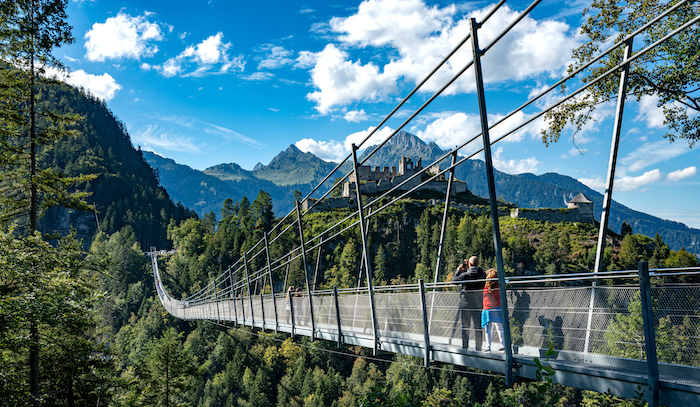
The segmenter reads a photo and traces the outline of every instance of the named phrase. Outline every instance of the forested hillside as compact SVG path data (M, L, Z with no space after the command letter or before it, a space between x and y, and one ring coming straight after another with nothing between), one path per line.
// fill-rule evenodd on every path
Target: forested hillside
M191 211L180 204L174 204L163 187L159 185L156 175L144 159L141 151L134 148L124 124L116 118L102 101L64 84L51 84L42 88L41 106L54 109L59 113L76 113L83 117L76 125L78 136L64 138L39 152L39 160L42 165L59 170L69 177L84 174L94 174L98 177L84 189L91 194L87 200L96 207L97 219L94 213L75 212L57 208L50 211L42 220L44 230L66 233L72 225L80 225L79 233L89 240L98 229L106 233L113 233L128 225L132 228L140 245L146 250L149 246L169 247L165 229L171 220L179 221L194 215Z
M240 200L243 196L256 196L261 189L268 192L276 204L284 211L292 210L295 190L306 194L312 188L310 184L279 186L270 181L258 178L234 164L224 164L209 168L203 171L199 171L148 151L142 153L145 159L157 172L159 181L167 190L173 200L193 210L200 216L213 212L220 220L221 216L220 211L225 200L230 199Z
M422 368L420 359L397 355L374 359L366 348L344 346L338 350L333 343L302 338L292 342L287 336L244 329L223 329L210 322L184 323L165 315L150 283L135 281L111 288L110 294L121 299L103 310L115 333L115 351L121 379L132 382L130 400L138 405L165 391L156 379L160 368L154 361L161 343L172 343L172 353L181 359L171 372L181 385L168 391L174 402L200 406L361 406L475 406L504 407L528 405L573 406L611 405L635 406L637 402L555 385L520 384L506 389L501 379L488 373L438 364L429 369ZM192 294L249 250L274 220L270 196L262 191L252 203L247 198L225 204L222 221L189 219L168 229L178 252L160 260L163 281L172 295L179 298ZM423 278L431 280L436 259L441 209L419 200L404 200L370 220L370 245L375 284L399 284ZM501 222L507 275L533 271L549 274L588 271L594 262L596 230L591 224L553 223L507 218ZM494 264L490 218L451 210L446 237L446 265L438 279L447 281L459 260L471 254L480 255L486 268ZM698 259L687 251L671 251L659 236L654 239L629 233L606 250L605 262L608 269L633 268L637 260L648 260L652 267L698 265ZM361 255L359 228L354 227L323 246L317 288L356 287ZM115 259L130 254L135 273L148 272L147 259L131 250L129 232L97 238L90 255L108 254ZM306 239L346 216L347 211L328 211L305 216ZM295 286L305 286L300 259L295 260L288 271L281 269L275 273L275 292L284 292L283 281ZM294 232L278 238L270 248L274 257L300 245ZM112 268L121 281L129 281L127 268ZM251 270L264 266L257 260L252 260Z

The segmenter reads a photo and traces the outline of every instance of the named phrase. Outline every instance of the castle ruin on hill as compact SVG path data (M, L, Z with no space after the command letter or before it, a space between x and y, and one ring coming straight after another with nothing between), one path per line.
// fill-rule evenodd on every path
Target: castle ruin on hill
M354 207L355 189L359 179L359 185L363 194L376 195L384 193L399 185L396 192L403 192L413 189L428 179L440 173L440 165L436 164L425 170L422 165L422 159L418 159L415 164L409 157L401 157L398 167L372 167L363 165L358 168L359 178L353 171L343 185L341 197L328 197L314 206L313 212ZM448 182L443 174L419 187L416 191L430 190L446 194ZM467 191L467 187L465 182L453 179L451 196ZM306 210L312 205L316 203L316 199L310 198L302 203L302 209ZM409 180L402 185L405 180Z
M439 164L434 165L424 171L420 157L415 164L410 158L401 157L398 169L394 167L381 167L359 166L357 175L353 172L344 183L342 197L349 197L354 196L354 192L357 182L358 175L361 192L365 194L381 194L391 189L419 173L422 173L397 188L397 191L407 191L416 187L426 180L441 172ZM447 189L447 181L443 175L421 186L417 191L428 190L446 193ZM452 196L467 191L466 183L455 179L452 186Z
M349 174L347 179L343 184L341 197L328 197L318 204L316 199L310 198L302 202L302 210L308 210L314 203L313 212L356 207L355 198L355 189L358 184L358 177L362 194L379 195L399 185L396 190L402 192L413 189L428 179L440 173L440 165L436 164L424 170L421 158L415 164L410 158L401 157L398 167L381 167L359 166L357 175L353 172ZM543 209L499 208L499 216L554 222L578 222L595 223L594 214L594 203L580 193L567 203L567 209ZM416 191L430 190L446 194L448 182L443 174L421 186ZM488 207L459 204L453 206L474 214L488 213ZM454 179L451 196L467 191L466 182ZM432 199L433 205L437 204L438 200Z

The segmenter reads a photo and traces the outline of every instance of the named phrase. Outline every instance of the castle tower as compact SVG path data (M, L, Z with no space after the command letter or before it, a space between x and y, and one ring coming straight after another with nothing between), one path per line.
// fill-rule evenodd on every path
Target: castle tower
M577 209L581 215L589 216L594 217L594 203L587 198L582 192L577 195L571 201L567 202L567 209Z

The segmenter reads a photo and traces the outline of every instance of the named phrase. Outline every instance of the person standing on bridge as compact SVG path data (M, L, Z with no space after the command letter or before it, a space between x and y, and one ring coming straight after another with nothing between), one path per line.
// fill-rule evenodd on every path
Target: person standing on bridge
M500 296L498 289L498 281L493 281L490 279L496 279L498 274L497 269L489 269L486 273L486 279L491 280L486 282L483 291L483 310L481 314L481 326L486 328L487 352L491 352L492 334L492 328L495 326L500 342L499 352L504 350L503 343L503 322L501 309Z
M479 280L485 279L485 273L479 266L479 261L477 256L472 256L467 263L466 259L457 269L453 276L453 282L462 282L459 309L461 314L462 330L462 348L467 350L469 343L469 330L470 324L475 333L475 350L481 351L483 336L481 325L482 295L481 296L482 284Z

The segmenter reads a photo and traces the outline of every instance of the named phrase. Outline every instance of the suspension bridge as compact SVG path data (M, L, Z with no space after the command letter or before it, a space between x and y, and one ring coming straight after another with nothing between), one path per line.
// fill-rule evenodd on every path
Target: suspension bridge
M158 256L166 253L150 249L155 284L161 303L172 316L185 320L210 320L334 342L424 358L425 366L436 361L502 373L508 386L519 380L538 379L538 361L554 368L553 382L577 388L606 392L629 398L640 397L652 406L700 405L700 284L679 282L700 274L700 268L649 269L646 262L640 262L637 270L603 272L603 252L605 247L629 70L639 58L700 21L698 15L656 40L633 48L634 37L642 37L658 23L689 3L685 0L672 5L627 36L612 45L493 124L488 120L482 72L482 57L541 2L535 0L483 48L479 43L479 29L504 4L502 0L480 21L470 20L470 31L420 83L305 197L252 247L203 288L184 299L174 299L165 289L158 266ZM593 85L610 77L619 78L615 123L612 132L607 182L599 228L594 269L587 273L540 276L505 276L491 146L588 91ZM481 152L484 156L500 296L504 333L502 352L481 352L472 331L468 348L463 348L460 313L459 284L439 281L440 270L444 269L445 233L456 167ZM442 164L438 173L418 172L379 196L365 197L357 170L392 138L466 72L474 78L482 131L425 167ZM447 182L434 282L374 287L369 237L370 220L401 199L442 176ZM319 262L314 269L307 257L349 230L359 228L362 250L360 287L316 290ZM461 48L470 49L472 59L404 121L395 131L360 161L356 152ZM334 175L350 182L356 208L348 216L318 232L304 231L304 218L342 183L336 181L325 193L321 191ZM492 141L490 130L540 101L563 84L573 90L539 111L525 115L526 120ZM618 64L591 80L572 87L573 79L613 53L622 55ZM289 265L294 261L302 262L306 286L304 291L288 291ZM285 234L293 234L299 246L272 259L270 247ZM352 163L352 169L339 176L345 163ZM481 147L471 145L480 139Z

